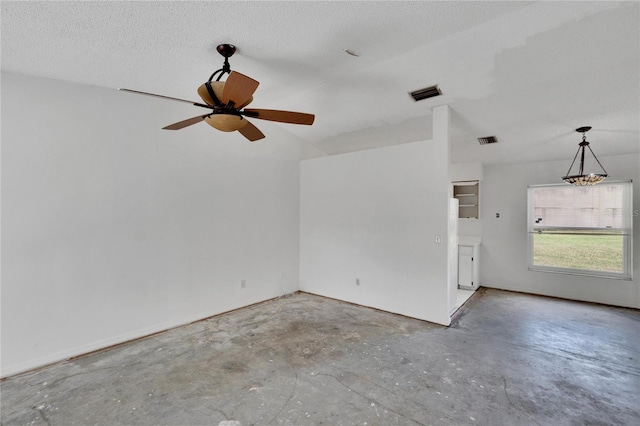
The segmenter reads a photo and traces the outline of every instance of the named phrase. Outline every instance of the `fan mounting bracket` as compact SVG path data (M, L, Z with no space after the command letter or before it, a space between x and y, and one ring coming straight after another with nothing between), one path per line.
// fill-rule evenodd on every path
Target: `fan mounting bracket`
M226 58L232 57L236 50L236 46L229 44L219 44L216 49L220 55L221 55Z

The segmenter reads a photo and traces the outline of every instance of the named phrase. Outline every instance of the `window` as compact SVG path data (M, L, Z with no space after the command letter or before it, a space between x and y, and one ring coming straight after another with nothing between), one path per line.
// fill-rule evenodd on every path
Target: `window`
M564 273L630 280L632 276L632 181L619 181L617 182L604 182L594 186L569 186L565 184L528 186L528 194L529 270Z

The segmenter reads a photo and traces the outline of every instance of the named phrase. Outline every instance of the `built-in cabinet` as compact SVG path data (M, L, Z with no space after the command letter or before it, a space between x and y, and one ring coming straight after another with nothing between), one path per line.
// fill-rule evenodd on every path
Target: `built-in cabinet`
M468 218L479 219L479 181L475 180L473 181L456 181L452 182L453 186L453 194L454 198L458 199L459 204L458 209L458 218Z
M479 238L467 237L460 237L458 247L458 287L464 289L476 291L479 286L479 265L478 261L480 240Z

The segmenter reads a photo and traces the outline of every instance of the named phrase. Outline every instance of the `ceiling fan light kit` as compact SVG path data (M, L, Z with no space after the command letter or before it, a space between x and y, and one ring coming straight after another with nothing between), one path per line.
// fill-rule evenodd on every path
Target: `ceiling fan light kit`
M577 152L566 175L562 178L565 182L575 186L590 186L595 185L603 181L608 175L606 171L591 149L587 140L586 142L586 133L592 128L589 126L585 126L576 129L576 132L582 133L583 135ZM585 148L588 148L594 158L604 173L584 173L585 152ZM580 154L580 161L578 174L570 175L571 170L579 154Z
M205 122L218 130L226 132L230 132L238 130L244 127L248 122L247 120L240 116L225 114L216 114L214 115L208 116L205 118Z
M222 44L217 46L217 52L225 58L223 66L212 74L207 82L202 85L196 90L204 103L197 102L123 88L119 90L182 102L190 103L195 106L210 109L208 113L187 119L164 127L165 130L178 130L203 121L220 131L229 132L238 131L251 142L264 138L264 134L244 117L294 124L312 125L315 118L314 114L287 111L260 109L244 109L253 99L253 94L260 83L236 71L232 71L228 60L236 51L236 47L229 44ZM229 74L225 82L220 80L224 74Z

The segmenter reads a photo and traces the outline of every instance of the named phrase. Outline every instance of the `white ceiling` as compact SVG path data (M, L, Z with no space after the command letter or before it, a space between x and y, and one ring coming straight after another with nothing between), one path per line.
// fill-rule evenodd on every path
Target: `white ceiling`
M329 155L431 138L431 107L448 103L452 111L452 161L496 163L564 159L571 160L581 136L572 130L585 124L593 127L588 137L597 156L640 153L640 2L627 2L369 2L1 2L2 70L112 88L123 87L199 101L195 90L224 62L214 49L220 43L234 43L239 51L230 59L231 67L261 82L251 106L316 113L316 123L312 126L280 125ZM438 83L444 95L416 103L406 93ZM476 137L497 135L499 144L479 146ZM361 55L356 58L343 52L348 47Z

